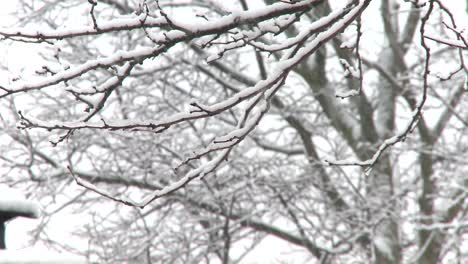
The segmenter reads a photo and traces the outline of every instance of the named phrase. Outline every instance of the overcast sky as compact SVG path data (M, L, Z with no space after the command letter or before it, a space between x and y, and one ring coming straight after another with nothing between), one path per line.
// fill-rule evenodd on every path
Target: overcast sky
M7 235L7 246L11 249L15 249L22 248L28 239L27 230L35 227L39 220L23 219L18 219L8 224ZM30 58L34 51L30 50L29 52L24 50L20 51L0 45L1 50L0 55L0 59L5 61L13 68L20 66L15 64L16 61L25 61L21 58ZM459 26L464 27L468 27L468 15L466 12L466 1L460 0L447 0L445 2L449 8L453 10L453 13ZM15 0L2 1L2 8L0 8L0 27L5 27L10 26L13 21L13 18L8 16L8 14L14 11L17 3ZM62 234L64 237L69 230L70 226L67 229L64 225ZM1 194L5 196L5 193Z

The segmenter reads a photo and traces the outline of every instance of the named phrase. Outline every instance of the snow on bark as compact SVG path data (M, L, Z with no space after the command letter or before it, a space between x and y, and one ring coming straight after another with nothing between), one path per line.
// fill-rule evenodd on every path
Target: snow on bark
M6 28L0 28L0 36L16 38L22 39L27 38L36 38L40 36L44 39L59 39L71 37L94 35L102 34L103 33L135 29L166 26L168 23L164 17L154 18L142 14L136 17L130 17L115 19L111 21L103 22L99 23L99 27L97 30L93 25L53 30L21 29L12 27Z
M387 258L391 260L393 260L392 243L392 241L386 237L382 236L375 236L373 242L377 249Z

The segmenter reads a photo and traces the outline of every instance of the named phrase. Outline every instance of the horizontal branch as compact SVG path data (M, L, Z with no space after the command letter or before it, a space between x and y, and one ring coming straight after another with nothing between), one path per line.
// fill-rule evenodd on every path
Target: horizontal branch
M444 38L442 38L430 35L426 35L425 38L432 40L436 42L450 46L457 48L468 50L468 46L461 40L456 40Z
M288 4L279 3L268 6L258 10L237 11L217 19L206 21L201 20L195 24L191 23L175 22L172 19L168 20L165 15L158 18L151 17L146 14L142 14L136 17L122 19L118 19L100 24L98 28L91 25L85 27L72 29L63 29L46 31L40 30L27 30L12 28L6 28L0 29L0 35L9 38L13 37L44 40L59 39L90 35L94 35L118 31L149 28L162 28L177 29L164 33L170 35L170 32L182 30L192 38L204 35L216 34L221 33L242 25L247 25L258 24L259 22L285 15L303 11L307 11L323 2L323 0L305 0L292 5Z
M7 38L14 38L47 40L51 40L55 39L59 40L69 38L84 36L90 36L113 32L134 30L139 29L161 27L168 27L169 25L167 21L164 17L155 18L148 16L145 14L141 14L138 16L134 17L114 19L115 20L100 23L97 30L93 25L76 27L76 28L59 29L55 30L38 30L28 29L30 30L8 27L10 28L0 28L0 36Z

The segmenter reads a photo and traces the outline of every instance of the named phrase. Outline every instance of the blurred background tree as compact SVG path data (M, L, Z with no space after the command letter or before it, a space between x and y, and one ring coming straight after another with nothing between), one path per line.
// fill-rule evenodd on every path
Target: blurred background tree
M264 249L273 240L283 241L289 254L278 259L310 263L462 263L467 260L466 239L468 121L466 52L468 48L464 20L441 1L330 1L306 0L283 3L276 1L127 0L67 1L23 0L18 2L17 25L0 29L3 45L39 49L41 62L19 61L23 68L15 72L4 62L0 87L1 109L1 183L22 188L41 201L46 213L33 235L36 241L81 255L99 263L239 263L256 254L275 254ZM62 212L77 215L81 225L69 236L86 242L80 247L48 236L53 220Z

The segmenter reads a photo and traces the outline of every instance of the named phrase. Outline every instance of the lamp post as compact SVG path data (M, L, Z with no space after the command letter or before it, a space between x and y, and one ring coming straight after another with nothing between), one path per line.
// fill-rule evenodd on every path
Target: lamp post
M74 256L69 256L56 252L50 252L31 248L27 248L18 250L6 250L5 235L6 222L18 217L36 218L40 218L40 208L38 204L23 198L12 198L18 196L9 188L4 188L0 185L0 264L58 264L84 264L88 263L84 257Z
M31 201L23 199L15 199L0 197L0 250L6 249L5 238L5 231L6 225L5 227L6 222L13 219L17 217L38 218L40 214L39 206L35 203Z

